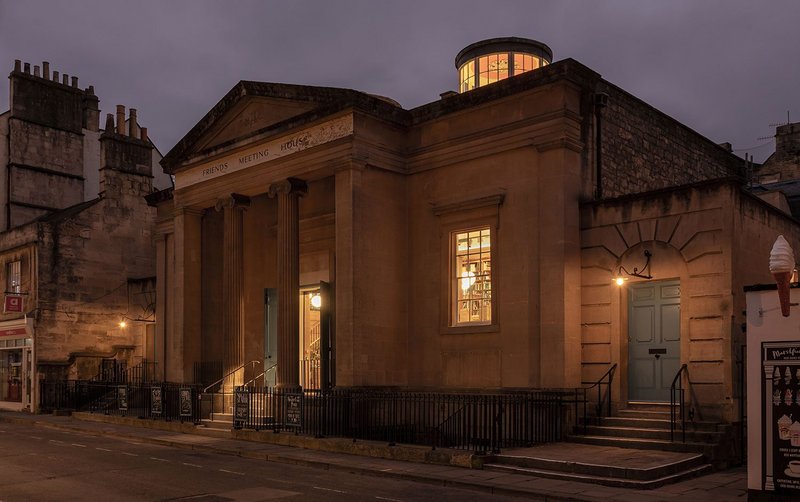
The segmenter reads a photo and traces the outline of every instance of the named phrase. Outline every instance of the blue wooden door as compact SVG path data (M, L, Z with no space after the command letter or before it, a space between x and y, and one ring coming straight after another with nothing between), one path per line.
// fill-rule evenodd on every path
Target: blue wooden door
M628 368L629 400L658 402L669 401L669 392L672 381L680 366L680 285L678 281L664 281L631 284L629 288L629 331L628 336L629 346Z

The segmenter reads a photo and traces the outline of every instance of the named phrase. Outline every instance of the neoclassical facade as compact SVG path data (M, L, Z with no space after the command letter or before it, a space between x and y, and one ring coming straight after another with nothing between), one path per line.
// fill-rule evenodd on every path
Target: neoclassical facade
M224 376L227 386L248 383L310 388L362 386L476 390L576 387L595 380L615 363L619 368L612 399L618 408L633 400L661 401L678 367L685 363L696 380L697 410L709 417L735 421L735 358L742 342L743 283L769 281L769 271L757 262L779 232L798 242L797 221L742 189L743 160L610 83L576 61L568 59L512 74L408 111L389 99L351 90L241 81L163 158L162 166L175 177L175 189L148 197L157 208L158 290L156 338L167 380L211 382ZM494 58L470 46L476 69L485 61L509 64L515 52L502 53L502 44L488 47L501 55ZM621 270L641 272L617 287L611 281Z

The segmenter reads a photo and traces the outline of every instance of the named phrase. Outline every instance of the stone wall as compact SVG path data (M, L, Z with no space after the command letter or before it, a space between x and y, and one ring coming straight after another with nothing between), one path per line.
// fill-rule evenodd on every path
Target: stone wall
M607 83L608 104L602 113L602 197L614 197L693 183L705 180L744 175L744 162L723 148L649 105L617 87Z
M86 204L84 209L74 214L57 213L40 223L41 243L39 247L39 293L42 305L36 326L36 344L39 364L65 363L77 354L99 357L114 357L119 350L142 345L143 325L128 321L128 327L120 328L118 323L125 318L136 318L139 314L137 306L132 313L128 290L128 279L155 276L155 246L151 235L155 209L147 206L141 194L129 192L114 198L105 197ZM138 176L112 171L117 186L136 186L141 183ZM93 375L74 375L84 378Z

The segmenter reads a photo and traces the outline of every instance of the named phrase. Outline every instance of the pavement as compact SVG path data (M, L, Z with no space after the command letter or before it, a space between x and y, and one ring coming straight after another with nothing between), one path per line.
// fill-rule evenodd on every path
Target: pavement
M247 458L376 476L396 478L441 486L449 486L479 491L485 493L552 501L676 501L686 497L690 500L743 501L747 499L747 467L739 467L713 473L650 490L641 490L602 486L593 484L536 477L528 475L488 471L476 468L476 463L465 462L463 454L444 451L431 452L430 448L412 447L394 447L378 442L343 440L313 440L284 433L280 436L246 435L235 438L230 435L213 435L187 424L167 424L153 421L77 413L71 416L37 415L21 412L0 411L0 422L13 423L81 432L91 435L116 437L150 443L237 456ZM585 445L558 443L545 446L563 458L584 458L588 453ZM342 453L342 445L348 445L350 453ZM503 454L515 454L514 450L504 450ZM414 460L398 460L389 456Z

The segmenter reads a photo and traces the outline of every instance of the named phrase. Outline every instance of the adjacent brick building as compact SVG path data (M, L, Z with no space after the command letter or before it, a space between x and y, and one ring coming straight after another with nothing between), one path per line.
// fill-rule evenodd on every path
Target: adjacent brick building
M36 409L37 381L42 378L92 378L109 364L117 368L139 363L147 356L147 333L153 331L155 262L152 238L153 211L143 199L156 188L171 187L171 179L160 171L155 177L152 165L161 158L136 120L136 111L117 106L116 119L109 113L104 130L99 127L99 101L92 87L78 89L78 78L51 72L48 63L31 68L17 60L10 77L10 110L0 115L0 168L0 228L0 278L8 301L21 302L22 308L0 314L0 407Z

